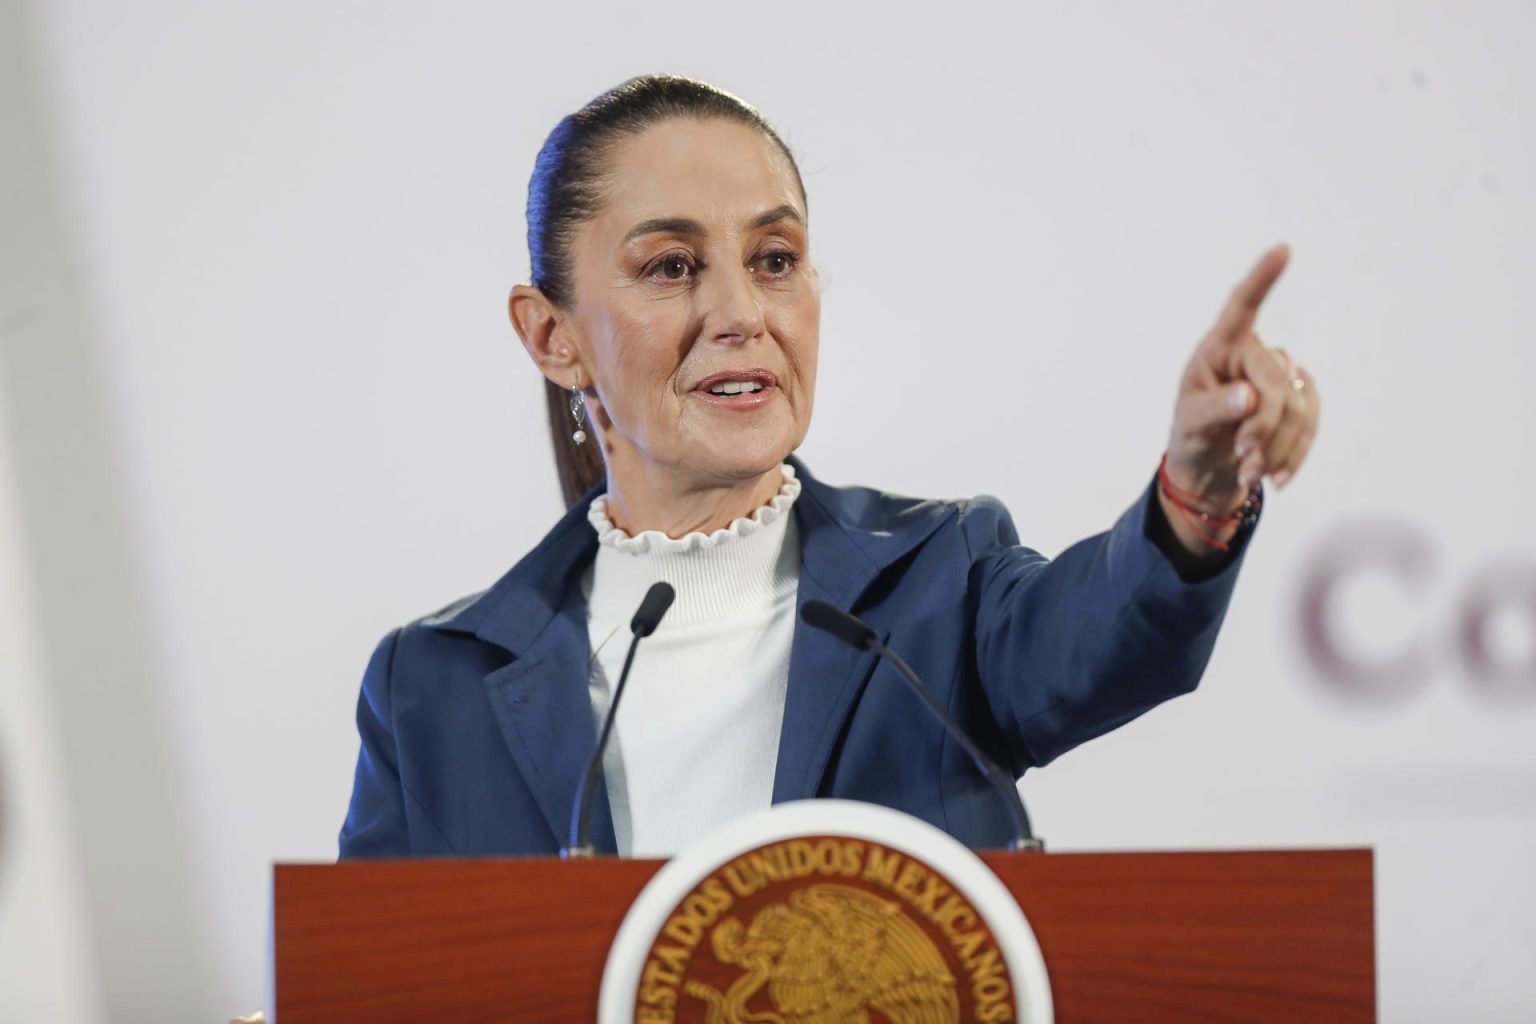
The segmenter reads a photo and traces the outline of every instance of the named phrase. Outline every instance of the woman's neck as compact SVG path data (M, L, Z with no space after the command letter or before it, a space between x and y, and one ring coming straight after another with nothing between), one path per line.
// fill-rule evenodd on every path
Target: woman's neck
M695 532L711 533L724 528L739 518L748 517L778 494L784 484L783 471L778 465L759 476L741 481L684 485L666 475L626 474L622 480L610 469L608 475L607 514L613 525L634 537L644 531L659 531L674 539Z

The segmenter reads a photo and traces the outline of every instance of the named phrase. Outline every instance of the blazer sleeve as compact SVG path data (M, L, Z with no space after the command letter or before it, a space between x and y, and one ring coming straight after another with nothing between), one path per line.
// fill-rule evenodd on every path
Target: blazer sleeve
M361 743L350 806L339 837L339 859L409 856L411 852L403 786L401 780L391 714L391 672L401 630L394 630L379 643L366 669L357 709L357 724Z
M1052 561L1020 544L1012 519L997 499L982 497L964 506L962 524L971 556L969 590L974 602L976 671L996 722L1013 748L1015 772L1047 763L1073 747L1126 723L1161 702L1195 688L1212 652L1253 527L1244 527L1233 541L1231 560L1217 574L1188 583L1151 538L1149 525L1155 495L1155 480L1110 530L1073 545Z

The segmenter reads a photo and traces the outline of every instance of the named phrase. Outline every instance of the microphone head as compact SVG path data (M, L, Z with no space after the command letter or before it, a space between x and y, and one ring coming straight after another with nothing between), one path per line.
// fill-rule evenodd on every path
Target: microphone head
M632 633L637 637L648 637L656 628L675 598L675 590L666 582L657 582L649 588L631 622Z
M807 625L825 632L850 645L864 650L879 639L876 631L861 619L825 601L814 599L804 603L800 610L802 619Z

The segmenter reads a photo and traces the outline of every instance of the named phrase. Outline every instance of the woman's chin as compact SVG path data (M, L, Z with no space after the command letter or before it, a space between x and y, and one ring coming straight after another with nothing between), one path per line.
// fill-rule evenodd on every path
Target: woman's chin
M704 422L691 423L682 437L685 463L699 475L735 481L747 481L776 470L795 449L805 433L786 409L763 410L769 415L710 417Z
M732 481L747 482L777 470L793 450L794 446L788 439L754 438L724 439L714 439L699 451L696 466L704 475Z

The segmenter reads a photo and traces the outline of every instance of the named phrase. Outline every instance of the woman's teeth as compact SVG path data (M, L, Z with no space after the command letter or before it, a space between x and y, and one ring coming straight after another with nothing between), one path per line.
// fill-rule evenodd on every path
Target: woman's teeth
M709 389L709 393L717 395L733 395L743 393L755 393L762 390L763 386L760 382L752 381L728 381L713 385Z

